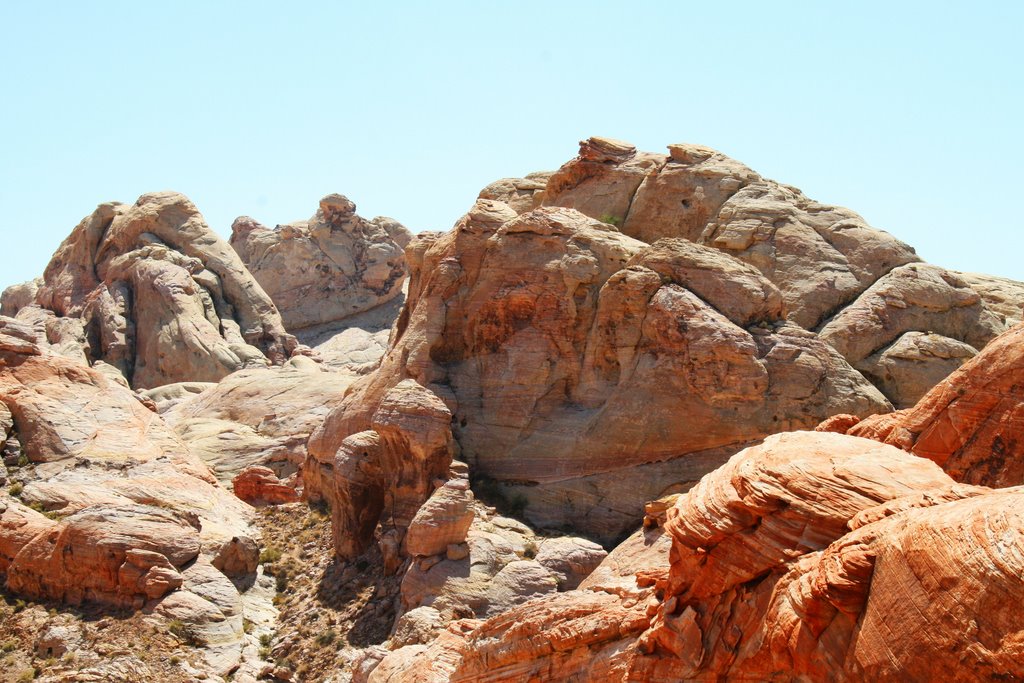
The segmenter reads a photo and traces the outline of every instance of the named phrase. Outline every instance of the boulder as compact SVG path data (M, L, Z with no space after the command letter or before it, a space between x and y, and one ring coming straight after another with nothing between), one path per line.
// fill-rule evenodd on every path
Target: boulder
M279 479L272 469L257 465L251 465L242 470L232 481L232 487L236 496L242 500L253 505L264 504L281 504L297 502L301 497L298 490Z
M271 231L248 217L239 217L232 226L231 244L253 275L277 306L287 329L294 330L336 321L373 308L400 295L407 273L403 246L411 237L410 232L391 218L363 219L355 213L355 204L342 195L332 194L323 198L315 215L308 221L280 225Z
M874 416L849 426L848 433L882 441L936 462L957 481L998 487L1024 484L1024 460L1019 451L1022 435L1020 425L1024 423L1024 324L1019 324L1001 335L922 397L915 406L898 412Z

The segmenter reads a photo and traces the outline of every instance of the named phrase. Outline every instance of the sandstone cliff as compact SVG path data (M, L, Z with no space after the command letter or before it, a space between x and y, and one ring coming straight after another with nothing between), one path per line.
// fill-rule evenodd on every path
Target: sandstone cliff
M409 297L380 369L356 383L310 440L310 455L327 468L346 439L369 428L383 397L407 377L437 394L451 413L454 436L475 477L499 482L506 497L526 499L526 518L549 528L566 524L609 541L633 527L644 502L693 482L745 444L777 431L811 426L837 411L865 415L890 409L887 401L829 345L787 320L785 301L778 288L754 269L721 252L680 239L666 239L649 246L574 210L544 208L517 216L506 204L481 199L449 234L420 236L408 249L411 272Z

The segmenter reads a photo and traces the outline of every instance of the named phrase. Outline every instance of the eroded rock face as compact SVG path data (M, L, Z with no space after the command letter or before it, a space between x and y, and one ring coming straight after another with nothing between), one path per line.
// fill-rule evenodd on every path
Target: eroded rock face
M1 547L18 545L18 552L0 551L8 557L8 588L27 595L68 601L137 606L137 599L152 599L176 588L176 569L200 554L209 562L220 562L225 553L238 555L238 542L246 544L254 563L257 552L248 506L217 486L209 470L133 392L98 371L58 355L36 345L31 351L0 351L0 402L3 406L5 440L15 439L26 463L14 473L20 501L11 503L5 517L20 507L26 524L3 525ZM25 518L24 505L30 505L61 519L44 525L35 512ZM90 550L110 543L113 555ZM26 528L38 530L29 540ZM145 553L160 553L167 561Z
M36 599L50 599L73 605L88 602L139 608L148 600L159 598L183 585L180 569L199 555L201 545L197 521L167 510L145 505L100 506L83 509L36 536L22 547L6 569L6 587L17 594Z
M950 271L926 264L911 264L893 270L873 285L856 300L833 317L820 331L820 336L838 350L854 366L893 343L906 333L914 331L926 331L965 343L974 349L980 349L1005 329L1002 321L985 306L981 297L968 283Z
M650 244L669 237L718 249L751 266L779 289L789 321L820 334L900 408L911 405L928 389L963 362L963 349L948 348L959 342L976 349L1019 320L1024 302L1024 283L991 276L957 273L920 263L913 249L886 233L871 227L853 211L815 202L794 188L763 177L739 162L709 148L687 144L669 145L669 155L640 152L628 143L602 138L591 138L580 143L580 154L550 175L544 187L532 189L537 180L506 179L484 189L481 198L504 200L520 215L541 206L572 207L595 219L618 226L623 233ZM909 338L882 358L904 333L938 334L950 339L944 350L932 343L926 350Z
M0 315L11 317L15 316L19 310L33 303L37 292L42 282L42 278L35 279L8 287L0 295Z
M884 232L871 228L854 211L813 202L796 189L762 177L746 166L710 148L686 144L669 145L669 155L639 152L631 145L598 137L580 143L580 154L553 174L543 194L543 205L572 207L593 218L620 225L623 233L649 243L665 237L678 237L719 249L755 267L779 288L788 306L791 320L811 330L829 314L855 297L892 268L918 260L913 249Z
M355 214L356 205L342 195L332 194L323 198L316 214L308 221L287 224L270 230L248 217L240 217L233 223L231 244L256 279L278 307L286 328L293 330L331 322L371 309L399 295L406 276L404 246L411 238L409 231L392 219L380 217L368 221Z
M168 406L162 416L176 434L211 468L223 484L229 482L248 466L271 467L279 478L287 478L299 470L306 459L306 443L310 435L332 409L339 405L346 389L354 378L351 374L331 371L303 356L296 356L280 367L245 369L232 374L216 384L196 393L194 383L182 387L170 386L146 393ZM187 397L175 400L179 388Z
M367 548L379 523L394 530L389 544L397 548L421 506L448 479L454 448L450 427L451 413L438 397L413 380L405 380L390 388L377 405L367 430L353 431L333 448L328 444L334 435L320 427L314 433L309 442L310 454L303 471L307 488L313 497L324 497L330 503L336 550L342 559L355 559Z
M286 333L276 308L229 246L209 229L193 204L182 194L163 192L144 195L132 206L113 203L104 204L82 222L62 244L47 267L35 298L36 304L63 317L81 318L84 326L88 359L102 360L117 368L134 387L146 388L179 381L215 381L245 365L283 362L295 347L295 339Z
M1024 600L1024 535L1021 531L1024 489L993 490L955 483L931 462L867 440L832 434L794 433L770 437L763 445L743 451L688 492L669 510L665 537L673 546L668 554L638 533L613 552L578 590L538 599L485 621L465 620L453 624L430 644L403 647L385 656L369 676L370 681L571 680L644 681L695 680L927 680L953 676L958 681L1020 676L1022 636L1015 613L1005 607ZM938 645L922 653L922 641Z
M756 270L715 250L677 239L646 245L574 210L545 208L517 216L506 204L481 199L449 234L420 236L408 249L412 273L408 301L380 369L356 383L310 441L310 453L320 462L329 462L348 437L368 429L385 393L408 377L437 394L453 413L453 433L475 477L494 479L510 498L525 498L527 518L545 527L568 525L609 540L627 531L641 517L643 502L660 496L674 484L688 485L747 443L776 431L811 426L834 412L871 413L890 409L887 401L831 348L785 318L785 302L778 289ZM592 491L614 488L617 498L601 498Z
M1024 325L1019 324L993 341L981 352L932 389L912 408L885 415L877 415L848 426L847 433L882 441L936 462L957 481L992 486L1012 486L1024 483L1024 458L1020 457L1021 425L1024 418Z

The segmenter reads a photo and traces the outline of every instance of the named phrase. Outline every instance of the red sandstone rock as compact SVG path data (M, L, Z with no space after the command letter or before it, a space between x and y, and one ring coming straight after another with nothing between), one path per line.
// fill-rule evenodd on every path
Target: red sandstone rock
M867 440L826 433L794 433L768 438L763 445L741 452L678 500L666 525L672 553L651 555L663 570L621 561L643 547L637 535L602 563L632 570L637 583L621 584L600 567L579 590L535 600L487 621L456 622L429 645L411 645L386 655L368 677L374 682L569 680L624 681L731 680L983 680L1024 676L1024 636L1014 606L1024 604L1024 487L999 491L955 484L931 462Z
M894 413L870 417L849 428L848 433L882 441L937 462L957 481L992 486L1010 486L1024 483L1024 458L1020 453L1020 445L1024 443L1024 325L1019 324L990 343L985 349L926 394L914 407Z
M343 401L309 440L310 461L329 464L338 452L361 452L345 439L362 441L386 392L409 377L436 394L453 413L452 431L475 475L496 480L507 497L526 499L526 518L539 525L556 528L568 524L608 542L636 525L645 502L690 484L744 445L777 431L812 426L834 412L868 414L889 408L885 399L826 343L786 320L781 292L756 270L716 250L677 239L646 245L573 210L544 208L518 216L504 204L481 199L453 231L442 236L421 236L407 249L412 273L408 300L380 369L354 383ZM315 489L316 473L305 480Z
M300 499L299 493L295 488L280 480L271 468L254 465L244 468L232 481L233 491L237 497L251 504L282 504L296 502Z

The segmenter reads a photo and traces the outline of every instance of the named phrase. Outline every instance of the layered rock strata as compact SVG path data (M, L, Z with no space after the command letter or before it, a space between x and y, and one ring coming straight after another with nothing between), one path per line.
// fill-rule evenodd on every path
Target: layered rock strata
M743 451L680 498L667 514L664 534L656 528L637 534L609 556L577 590L537 599L491 619L457 621L428 645L411 645L388 653L366 677L373 682L568 680L635 681L706 680L903 680L1012 678L1024 674L1019 656L1024 636L1009 605L1024 601L1021 488L998 491L955 483L931 462L864 439L821 433L794 433L768 438L763 445ZM658 549L657 534L671 545L671 551Z
M933 388L912 408L859 420L848 418L822 425L819 429L843 432L884 442L936 462L957 481L998 487L1024 484L1024 460L1019 453L1024 433L1024 325L1019 324L986 346L984 350Z

